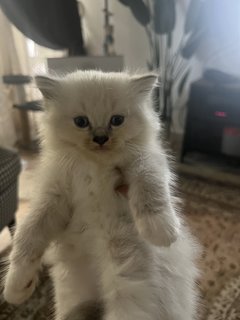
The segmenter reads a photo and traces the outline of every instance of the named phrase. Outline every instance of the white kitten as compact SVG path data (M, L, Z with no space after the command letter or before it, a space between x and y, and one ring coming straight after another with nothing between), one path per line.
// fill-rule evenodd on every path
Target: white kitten
M194 263L197 248L176 212L174 198L171 193L171 176L166 157L159 140L159 125L157 116L152 109L150 101L150 94L156 80L155 75L134 76L124 73L105 73L93 71L78 71L60 79L37 77L37 83L45 98L45 117L42 130L43 142L42 159L36 186L36 194L32 201L32 212L17 228L10 258L10 267L6 278L4 294L7 301L18 304L27 299L33 293L37 279L37 273L43 255L47 248L52 265L51 273L54 281L56 308L56 319L86 319L92 310L105 320L191 320L195 318L196 299L194 283L197 273ZM129 185L128 199L115 191L116 187L124 183ZM166 248L159 246L171 246Z

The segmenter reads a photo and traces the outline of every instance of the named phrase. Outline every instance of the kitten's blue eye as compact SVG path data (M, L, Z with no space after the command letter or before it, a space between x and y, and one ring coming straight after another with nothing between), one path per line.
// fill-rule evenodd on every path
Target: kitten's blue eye
M120 115L115 115L111 117L110 124L113 126L120 126L124 121L124 116Z
M80 116L76 117L73 119L76 126L80 128L85 128L89 126L89 121L87 117L85 116Z

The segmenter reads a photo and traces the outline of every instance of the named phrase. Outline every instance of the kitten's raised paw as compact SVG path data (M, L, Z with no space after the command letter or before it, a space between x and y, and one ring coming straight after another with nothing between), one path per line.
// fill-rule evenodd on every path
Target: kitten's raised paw
M18 278L17 273L19 276L19 272L14 273L13 271L9 271L8 275L7 276L3 293L4 298L8 303L16 305L22 304L24 302L31 296L35 289L37 282L37 275L31 276L30 274L26 275L22 274L22 277ZM24 272L26 273L27 271L25 268Z
M13 288L5 287L3 294L4 296L4 298L8 303L16 305L22 304L24 302L31 296L35 289L37 280L36 278L31 280L30 281L26 286L26 287L21 289L12 287Z
M163 246L165 247L169 246L176 241L180 232L180 223L177 217L172 221L164 221L164 218L160 215L147 215L136 219L136 225L140 235L146 240L153 244L157 246Z

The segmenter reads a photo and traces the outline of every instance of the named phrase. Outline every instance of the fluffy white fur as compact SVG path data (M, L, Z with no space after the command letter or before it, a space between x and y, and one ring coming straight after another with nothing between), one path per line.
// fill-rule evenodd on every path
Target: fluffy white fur
M42 159L35 188L36 194L32 200L31 213L17 228L10 258L10 267L6 277L4 293L5 299L11 303L18 304L30 297L36 285L38 272L44 252L48 251L52 266L51 273L54 282L57 320L67 319L69 320L84 319L84 310L92 310L85 306L92 303L92 309L100 312L104 320L194 320L196 313L196 296L195 281L197 273L194 263L197 247L176 211L175 200L171 191L172 178L164 151L159 140L159 124L158 119L151 106L150 95L156 79L154 75L132 76L126 73L105 73L93 71L78 71L60 79L37 77L37 83L45 98L45 113L42 132ZM75 126L73 119L82 115L87 116L91 125L83 130ZM109 140L102 148L92 140L95 134L109 135ZM111 115L121 115L125 117L123 124L117 127L109 126ZM128 199L115 191L115 187L124 183L129 183ZM97 308L98 303L104 307Z

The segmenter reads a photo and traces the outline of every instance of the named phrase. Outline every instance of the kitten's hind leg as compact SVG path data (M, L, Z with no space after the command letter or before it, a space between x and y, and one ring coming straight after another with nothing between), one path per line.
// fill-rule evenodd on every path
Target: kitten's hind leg
M124 232L124 227L122 224L121 227L125 236L118 236L116 231L113 232L114 236L110 240L108 246L109 250L102 255L104 259L101 279L103 295L103 300L105 304L104 320L155 320L160 319L159 302L155 285L152 281L152 271L150 261L151 257L144 243L135 238L134 232L127 229Z
M93 276L89 271L89 267L87 265L84 261L72 261L64 263L59 263L54 266L51 272L54 284L55 298L55 320L59 320L72 319L68 317L71 315L73 320L77 319L81 320L83 319L80 314L78 319L76 316L76 311L74 314L74 311L80 310L82 304L86 306L82 311L87 313L88 309L87 304L90 301L97 301L98 299L97 291L96 286L96 280Z

